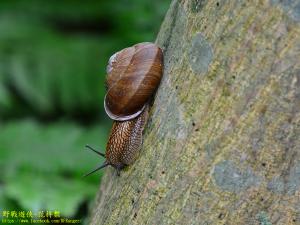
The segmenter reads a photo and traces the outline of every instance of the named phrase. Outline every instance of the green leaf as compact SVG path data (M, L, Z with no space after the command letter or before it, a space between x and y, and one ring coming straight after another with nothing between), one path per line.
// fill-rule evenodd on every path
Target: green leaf
M4 191L0 193L0 199L6 196L20 204L22 208L30 210L46 209L55 209L60 210L63 215L68 216L74 215L80 203L92 198L96 192L102 171L85 179L81 176L90 171L95 167L103 163L104 159L93 153L84 149L85 144L89 144L97 148L104 149L107 138L108 125L96 125L91 127L85 128L75 124L64 122L48 125L42 125L31 120L24 120L7 123L1 125L0 146L0 180L3 184Z
M97 191L98 186L85 182L84 180L64 179L55 175L50 173L48 174L37 173L29 170L30 171L21 171L18 175L17 179L11 179L7 180L7 185L5 185L5 191L7 196L12 199L17 199L22 207L27 210L31 210L36 212L42 210L47 210L51 211L58 210L63 215L69 217L73 216L78 209L78 206L87 199L91 199Z

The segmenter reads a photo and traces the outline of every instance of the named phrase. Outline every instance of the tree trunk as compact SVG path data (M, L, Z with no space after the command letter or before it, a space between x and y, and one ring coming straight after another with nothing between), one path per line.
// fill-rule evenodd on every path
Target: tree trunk
M164 75L150 112L150 118L143 139L143 147L137 161L122 172L119 178L113 168L106 169L93 211L91 224L148 225L167 224L224 224L228 225L253 224L261 225L278 224L300 224L300 71L300 2L296 0L285 1L275 0L256 0L250 1L226 0L173 0L162 26L156 42L164 50Z

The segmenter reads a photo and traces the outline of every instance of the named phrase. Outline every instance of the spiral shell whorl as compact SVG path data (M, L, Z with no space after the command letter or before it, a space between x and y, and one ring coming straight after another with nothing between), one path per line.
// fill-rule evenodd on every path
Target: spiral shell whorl
M108 73L106 82L108 89L105 99L104 104L105 109L110 118L120 121L132 119L139 115L143 110L144 106L155 91L161 79L162 73L162 50L154 44L150 43L141 43L124 49L112 56L109 61L107 68Z

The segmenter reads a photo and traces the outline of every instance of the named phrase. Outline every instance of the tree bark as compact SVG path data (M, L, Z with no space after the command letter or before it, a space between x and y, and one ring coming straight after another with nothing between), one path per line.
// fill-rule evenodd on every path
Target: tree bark
M164 75L150 112L150 118L145 131L142 150L137 161L122 172L119 178L113 168L107 169L103 177L91 218L91 224L148 225L165 224L230 224L234 225L245 224L300 224L300 65L300 1L260 0L247 1L229 0L174 0L161 27L157 42L164 52Z

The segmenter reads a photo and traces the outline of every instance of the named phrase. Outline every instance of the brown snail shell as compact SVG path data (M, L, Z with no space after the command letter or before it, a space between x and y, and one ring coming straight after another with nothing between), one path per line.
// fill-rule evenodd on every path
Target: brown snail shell
M123 121L132 119L138 116L143 110L146 104L157 88L160 82L162 76L163 62L163 55L161 49L153 43L140 43L131 47L123 49L112 56L107 67L107 78L106 83L108 90L104 102L105 111L112 120Z
M107 81L106 79L107 92L104 103L105 110L109 117L115 120L112 128L106 148L106 154L100 152L87 145L86 147L97 153L99 155L105 158L105 162L100 166L84 176L87 176L109 165L117 169L118 175L122 168L133 163L137 157L142 143L142 132L147 122L149 105L149 100L159 85L163 71L163 55L161 49L152 43L140 43L128 48L123 49L112 56L107 67Z

